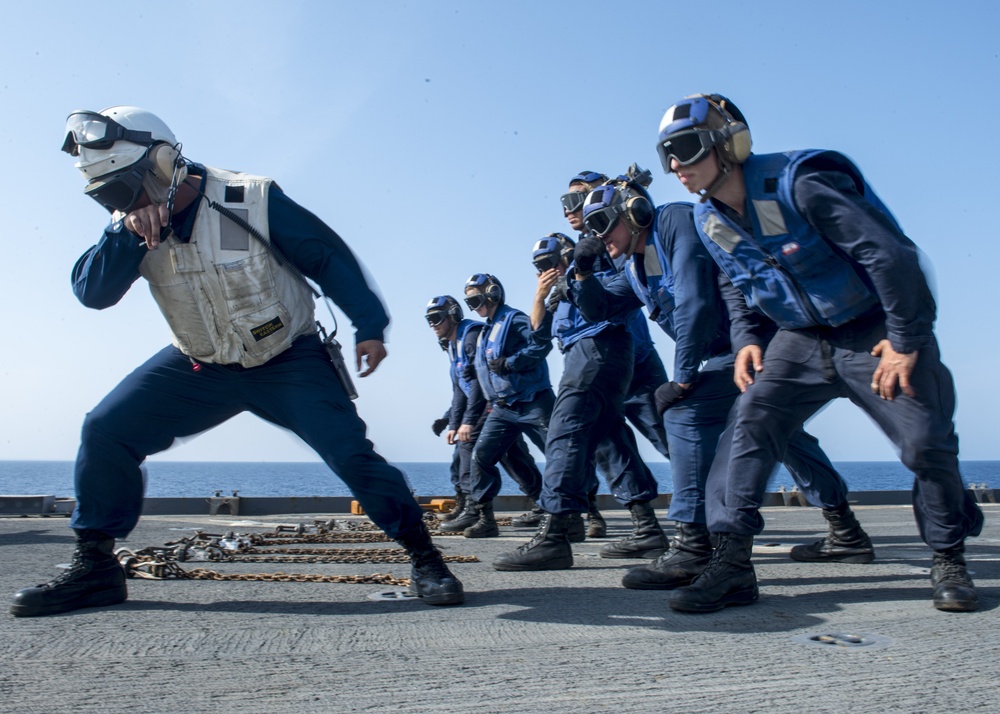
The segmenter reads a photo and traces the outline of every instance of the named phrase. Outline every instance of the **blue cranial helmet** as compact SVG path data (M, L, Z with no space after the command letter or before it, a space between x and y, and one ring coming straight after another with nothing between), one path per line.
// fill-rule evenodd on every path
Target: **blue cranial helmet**
M575 244L570 238L559 232L548 235L535 243L532 254L532 261L539 273L555 267L560 264L567 268L572 260Z
M717 150L719 159L724 167L742 163L750 156L751 138L743 113L724 96L716 94L687 97L668 108L660 122L657 149L664 172L671 173L671 159L681 166L687 166L703 160L713 149Z
M425 316L429 324L435 326L441 323L445 319L450 319L456 324L460 322L463 318L463 312L457 300L449 295L432 297L427 306L425 312Z

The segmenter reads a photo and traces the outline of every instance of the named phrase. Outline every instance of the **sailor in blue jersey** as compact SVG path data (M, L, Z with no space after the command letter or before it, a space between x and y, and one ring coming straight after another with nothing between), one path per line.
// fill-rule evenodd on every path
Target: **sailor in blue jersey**
M85 607L117 604L127 598L125 575L112 552L116 538L124 538L137 523L143 504L142 462L149 455L167 450L177 438L194 436L247 410L298 435L344 480L374 522L408 551L413 565L411 590L432 605L458 604L463 600L462 586L449 571L432 541L403 473L377 454L316 330L313 297L300 275L312 278L351 320L356 330L356 364L363 378L374 371L386 355L382 338L390 319L345 242L316 216L294 203L269 179L192 164L182 158L177 140L161 119L137 107L117 106L98 112L74 112L69 116L63 150L78 158L77 167L89 182L84 191L113 213L113 222L76 263L72 275L74 293L85 306L100 309L116 304L139 277L145 277L175 340L126 377L85 419L75 469L77 505L70 523L78 539L72 567L53 581L18 592L11 610L15 616L46 615ZM255 229L256 235L214 207L223 207ZM254 445L253 458L262 458L261 445Z
M631 537L601 546L600 556L610 558L656 558L668 545L650 503L657 495L657 483L639 455L633 431L625 424L622 411L626 391L631 380L632 338L627 328L629 313L601 322L587 322L566 296L565 277L575 249L572 240L556 232L536 242L532 258L538 274L538 284L530 321L539 340L555 337L566 360L549 426L541 506L546 514L535 537L512 553L504 554L493 565L499 570L543 570L569 568L573 561L566 532L566 520L586 507L591 484L596 480L594 464L599 463L614 497L631 511L635 528Z
M965 538L980 534L984 515L965 489L959 469L958 440L952 421L956 397L951 374L942 363L933 330L936 308L915 247L851 161L834 151L811 151L753 156L748 128L739 113L720 95L695 95L668 108L661 124L658 149L665 171L675 173L686 189L701 196L693 217L700 238L725 275L722 288L733 323L736 383L741 390L728 453L719 452L709 479L720 486L717 500L708 502L708 526L720 543L705 571L690 586L673 591L669 606L682 611L703 612L754 602L759 594L751 558L752 539L764 526L759 509L768 478L794 431L832 399L847 397L869 415L898 449L902 461L914 474L913 506L920 537L934 550L931 577L934 607L947 611L971 611L978 607L978 596L964 564ZM764 353L757 312L767 316L780 327Z
M486 320L476 342L474 368L468 372L468 378L476 377L489 406L489 411L472 451L471 494L468 504L477 517L475 538L498 534L493 508L493 500L500 490L501 478L496 464L521 435L526 436L544 453L548 422L554 400L545 359L551 348L550 342L535 341L527 315L507 305L502 284L491 274L479 273L471 276L464 287L466 305ZM541 488L541 477L536 468L537 480L520 484L522 491L537 501Z
M445 523L440 528L445 531L463 532L466 537L491 537L499 534L495 521L482 521L475 508L467 504L471 490L471 465L473 448L488 414L488 406L474 371L475 351L483 323L464 318L460 304L451 295L433 297L426 307L425 317L438 339L440 345L449 357L452 388L452 404L445 418L441 431L447 430L447 443L455 445L458 462L455 476L457 496L456 508L442 519ZM520 435L501 459L500 463L529 498L537 499L541 475Z
M592 319L641 305L674 342L674 379L656 391L672 454L671 467L674 487L668 516L677 524L670 550L649 566L631 569L622 580L625 587L641 589L671 589L690 583L708 563L712 549L705 519L706 484L711 463L739 392L732 380L733 361L726 308L717 286L718 270L693 228L691 203L673 203L654 208L647 227L640 227L650 198L624 176L590 193L584 206L585 220L615 258L626 258L625 269L611 282L585 280L572 282L573 294L584 314ZM847 486L812 437L801 430L791 438L783 461L809 503L842 514L853 523L850 538L824 551L822 559L869 563L874 557L870 541L855 520L846 500Z
M641 434L666 458L670 457L664 425L656 409L654 391L667 380L666 370L656 350L645 319L640 312L636 310L635 318L628 324L632 333L635 352L635 362L632 381L629 387L624 409L626 420ZM580 240L589 234L583 222L583 202L589 192L607 181L607 176L596 172L582 171L570 180L568 192L561 197L564 215L572 228L580 233ZM620 273L624 265L624 258L613 259L606 254L599 256L595 264L595 275Z

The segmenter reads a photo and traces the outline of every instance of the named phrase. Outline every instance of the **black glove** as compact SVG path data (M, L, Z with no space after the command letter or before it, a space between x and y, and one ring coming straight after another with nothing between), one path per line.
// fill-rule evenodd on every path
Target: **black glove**
M553 287L546 301L546 310L549 312L554 312L561 301L568 300L568 288L565 276L560 276Z
M477 374L474 362L468 361L464 367L462 373L462 377L467 381L471 382L477 380Z
M574 252L574 265L577 276L584 277L592 274L597 257L604 252L604 245L600 240L593 236L588 236L577 243Z
M691 392L691 387L684 388L678 383L671 381L663 384L657 388L654 394L654 400L658 414L661 418L666 410L685 398Z
M488 361L488 368L493 372L499 375L507 375L510 371L506 358L502 357L494 359Z
M446 418L439 418L433 421L432 430L435 436L440 436L447 427L450 421Z

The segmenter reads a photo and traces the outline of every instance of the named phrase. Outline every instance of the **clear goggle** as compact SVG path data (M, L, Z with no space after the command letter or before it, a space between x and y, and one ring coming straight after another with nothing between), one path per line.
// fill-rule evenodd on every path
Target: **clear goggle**
M66 137L61 150L74 156L79 156L79 148L98 149L109 149L116 141L123 140L142 145L151 145L153 141L151 132L128 129L112 119L96 112L80 111L68 115L66 126Z

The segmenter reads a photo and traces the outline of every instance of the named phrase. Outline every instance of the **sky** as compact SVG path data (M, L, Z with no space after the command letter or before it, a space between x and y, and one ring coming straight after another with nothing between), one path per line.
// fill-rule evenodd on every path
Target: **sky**
M995 311L1000 244L985 214L1000 186L996 128L1000 107L1000 5L989 0L917 3L889 0L711 2L462 2L217 2L104 0L93 18L71 3L17 3L7 7L0 53L0 104L7 115L0 183L0 213L6 269L0 287L7 316L0 359L0 460L72 460L83 417L120 379L171 340L165 324L141 280L118 305L100 312L82 307L71 293L69 274L77 258L100 238L108 214L82 192L84 181L60 148L68 112L128 103L152 111L172 128L189 160L268 176L342 235L366 267L392 315L387 359L372 376L359 381L357 407L379 452L392 461L447 461L451 450L429 427L450 403L448 365L422 315L431 296L458 295L470 274L489 271L502 280L511 306L528 310L536 284L529 251L538 237L568 229L558 199L581 169L620 174L634 161L654 172L650 192L657 203L690 199L674 177L663 174L654 147L663 111L686 94L724 93L744 111L757 153L809 148L834 148L852 157L926 257L938 300L937 336L959 392L956 419L964 459L1000 460L993 419L1000 396L997 375L1000 335ZM245 414L152 458L185 461L317 461L317 457L295 437ZM892 447L861 412L841 399L808 425L835 461L894 460ZM670 370L673 344L651 324L658 349ZM353 348L353 331L341 314L340 341ZM548 360L555 381L563 360L556 349ZM662 458L644 441L641 453L653 462Z

